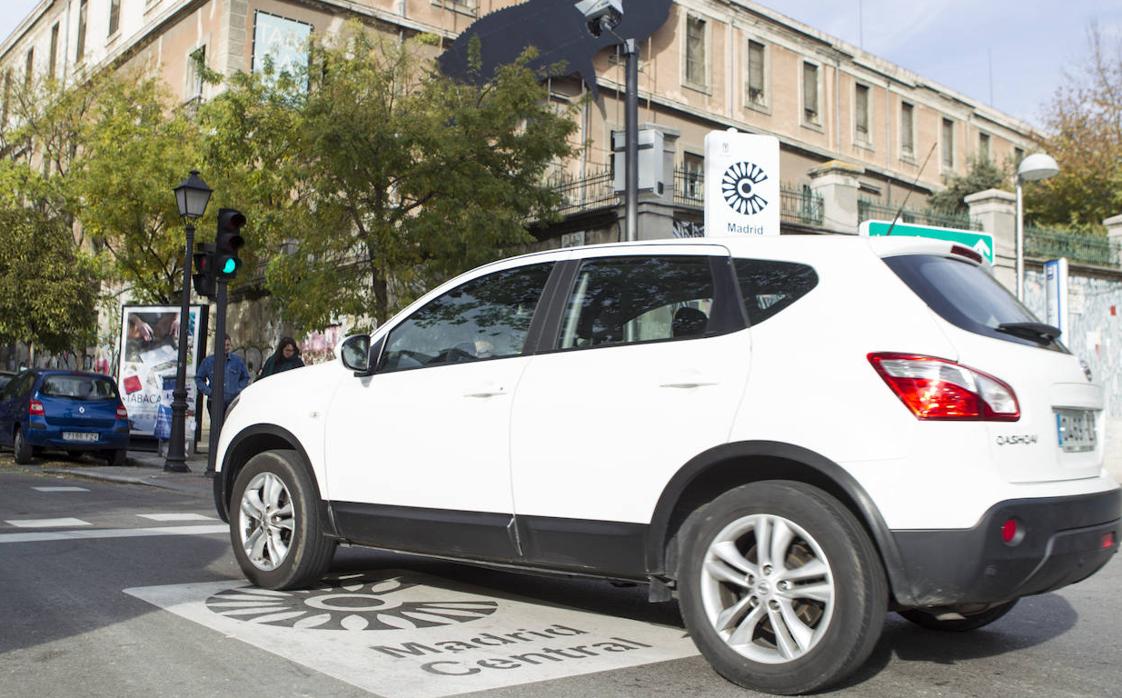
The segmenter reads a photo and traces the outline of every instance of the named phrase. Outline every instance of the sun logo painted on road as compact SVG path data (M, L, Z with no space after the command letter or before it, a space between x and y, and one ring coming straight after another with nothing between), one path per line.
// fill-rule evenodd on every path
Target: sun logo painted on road
M721 182L722 195L729 207L741 214L756 214L763 210L769 202L753 190L756 185L768 179L767 174L757 165L747 162L738 162L730 166L725 172Z
M492 614L499 608L496 601L409 601L409 590L419 585L396 578L371 582L359 574L339 578L336 586L326 586L316 589L287 592L248 587L241 587L220 592L207 599L205 606L216 614L256 624L302 629L345 630L354 631L428 628L469 622Z

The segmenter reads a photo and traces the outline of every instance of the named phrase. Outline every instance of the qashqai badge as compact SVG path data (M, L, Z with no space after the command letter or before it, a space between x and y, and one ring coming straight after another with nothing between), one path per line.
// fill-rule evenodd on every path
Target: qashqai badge
M738 162L730 166L726 171L721 182L722 194L728 206L738 213L747 215L759 213L768 205L768 201L754 191L756 186L769 178L762 168L755 164L748 162Z

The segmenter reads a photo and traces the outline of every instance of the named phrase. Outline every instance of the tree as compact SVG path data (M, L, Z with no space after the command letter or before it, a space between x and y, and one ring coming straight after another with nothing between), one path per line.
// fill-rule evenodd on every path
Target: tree
M1070 76L1056 92L1048 108L1045 122L1048 134L1042 141L1042 149L1054 157L1061 169L1057 176L1025 187L1026 217L1036 224L1102 232L1102 221L1122 212L1122 41L1113 46L1107 46L1097 28L1092 25L1088 32L1090 53L1087 62L1078 74Z
M960 215L969 213L964 200L967 195L990 189L1006 189L1009 176L1005 169L998 167L991 159L981 156L977 156L970 159L968 172L964 175L952 175L945 178L946 188L930 196L929 205L939 213L950 215Z
M382 40L367 30L352 26L331 44L313 44L307 75L277 79L268 75L237 80L207 107L204 121L225 125L223 152L243 144L240 175L269 181L255 193L255 207L280 206L285 217L269 219L264 231L271 249L296 246L296 253L276 255L268 263L265 281L288 319L304 329L325 325L335 313L382 320L430 285L533 240L526 231L528 221L549 218L559 199L541 183L548 165L571 151L567 140L576 128L571 114L557 111L535 74L522 61L501 71L492 82L482 87L459 84L437 73L420 55L426 48L413 41ZM276 143L260 143L265 133Z

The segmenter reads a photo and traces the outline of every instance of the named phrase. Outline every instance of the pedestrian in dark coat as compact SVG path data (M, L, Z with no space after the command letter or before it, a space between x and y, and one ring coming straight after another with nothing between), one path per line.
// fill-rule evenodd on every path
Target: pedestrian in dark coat
M257 378L260 379L295 368L303 367L304 363L300 357L299 348L292 337L282 337L274 354L267 358L258 374Z

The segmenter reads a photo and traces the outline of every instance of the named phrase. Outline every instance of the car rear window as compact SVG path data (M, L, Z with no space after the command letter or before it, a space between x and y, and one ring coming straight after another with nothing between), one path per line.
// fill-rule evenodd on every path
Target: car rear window
M46 377L39 391L40 395L44 396L82 400L99 400L116 399L118 395L116 388L111 380L103 378L82 376L58 375Z
M807 265L782 261L736 258L734 262L738 282L750 325L754 326L777 314L811 291L819 283L815 269Z
M937 255L905 255L885 258L885 262L928 306L948 322L967 331L1011 342L1066 352L1066 348L1056 340L1046 343L997 330L1003 323L1040 323L1039 319L986 270L971 263Z

